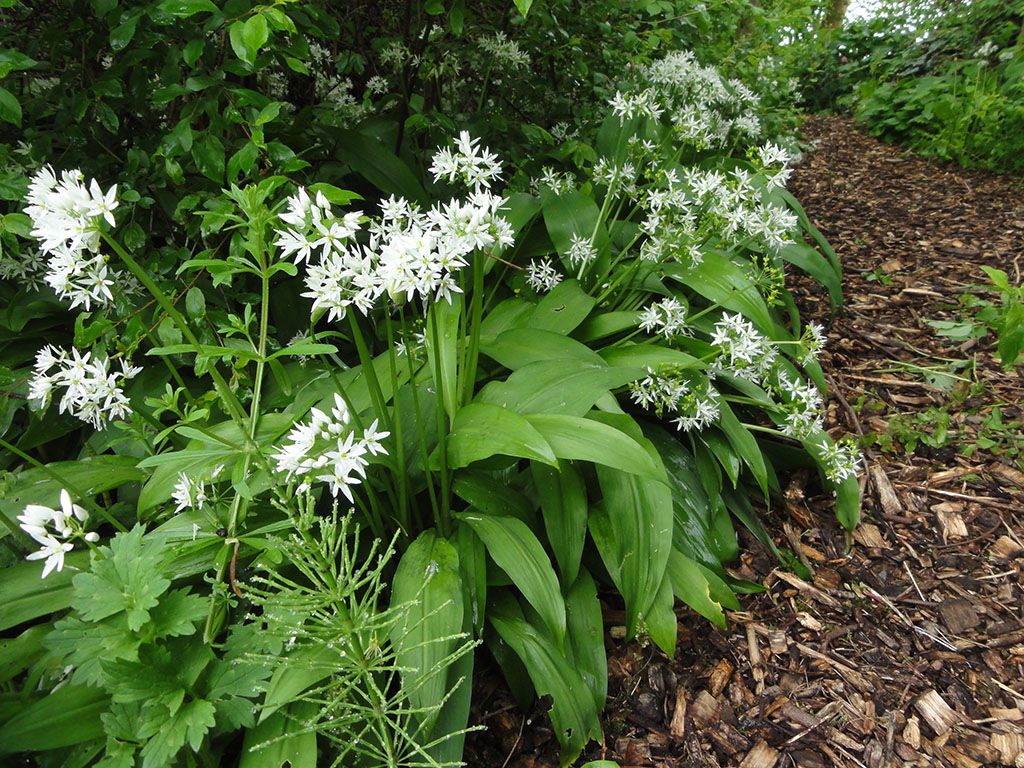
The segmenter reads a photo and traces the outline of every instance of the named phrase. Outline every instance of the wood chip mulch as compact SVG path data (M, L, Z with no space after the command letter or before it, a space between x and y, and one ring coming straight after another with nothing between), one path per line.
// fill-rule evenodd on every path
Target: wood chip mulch
M765 522L779 545L795 552L811 574L807 580L783 569L750 537L733 572L765 584L766 592L741 598L744 611L728 615L728 630L721 630L679 605L679 644L671 660L650 644L623 641L621 605L605 610L611 689L602 745L592 744L581 760L606 759L624 766L857 767L870 768L1024 766L1024 437L1020 425L1024 366L1003 372L994 356L993 335L952 342L926 320L962 320L961 296L998 301L979 266L999 267L1018 285L1024 248L1024 192L1013 179L924 161L866 136L845 117L811 117L803 132L813 148L796 168L789 187L836 250L844 267L845 310L833 318L821 288L797 277L795 292L805 320L817 319L829 328L829 345L821 361L831 383L828 422L831 434L860 436L865 446L863 521L849 543L814 477L792 477L783 503L775 503ZM468 738L466 759L473 768L538 768L558 765L557 745L542 701L526 715L516 707L496 671L483 663L476 676L472 719L489 729Z

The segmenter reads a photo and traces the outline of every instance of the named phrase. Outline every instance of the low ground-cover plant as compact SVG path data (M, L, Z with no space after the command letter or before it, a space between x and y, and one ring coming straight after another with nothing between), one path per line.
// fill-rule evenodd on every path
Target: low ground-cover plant
M631 634L645 634L670 654L675 649L675 597L716 622L750 584L733 579L722 566L737 555L736 519L772 548L751 502L780 490L776 472L798 465L817 466L847 528L858 515L855 453L822 431L821 328L803 325L783 282L787 263L812 274L840 302L836 257L784 189L790 157L759 134L756 95L687 53L636 67L637 86L614 92L589 152L525 178L467 131L410 164L369 135L343 133L350 166L295 184L300 165L257 153L246 183L213 190L205 181L160 206L182 221L155 250L133 235L148 202L139 192L72 169L32 168L22 209L4 216L4 251L41 289L9 285L9 408L3 444L8 472L0 506L11 556L0 577L7 677L0 705L0 750L34 753L41 764L242 765L455 764L466 727L475 642L489 647L518 696L551 695L551 717L567 763L598 736L607 680L597 587L621 593ZM246 62L261 16L278 17L263 6L239 19L208 18ZM254 97L241 111L249 127L274 124L281 109ZM203 3L162 4L161 11L189 19ZM85 437L60 447L57 435Z

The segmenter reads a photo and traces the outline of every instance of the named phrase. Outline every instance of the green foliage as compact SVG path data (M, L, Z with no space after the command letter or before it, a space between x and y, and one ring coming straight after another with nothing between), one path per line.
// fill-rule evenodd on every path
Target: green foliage
M41 547L0 575L17 596L0 607L0 627L16 635L0 710L0 747L10 753L81 748L99 766L228 765L269 765L457 765L467 727L474 644L486 641L522 696L549 695L564 764L597 738L608 683L597 585L623 595L630 630L674 652L676 597L719 624L744 589L723 567L738 554L735 520L764 536L749 500L778 493L774 449L818 471L846 527L857 519L856 457L818 429L821 329L802 326L783 283L787 263L821 281L840 305L836 255L782 188L791 158L779 144L793 117L774 66L758 65L774 21L804 18L798 2L723 8L720 35L702 2L497 3L353 4L341 18L330 3L185 0L61 0L36 13L18 4L2 10L0 119L21 125L20 141L1 144L3 213L0 332L4 498L0 506L13 551ZM40 723L64 735L47 743Z

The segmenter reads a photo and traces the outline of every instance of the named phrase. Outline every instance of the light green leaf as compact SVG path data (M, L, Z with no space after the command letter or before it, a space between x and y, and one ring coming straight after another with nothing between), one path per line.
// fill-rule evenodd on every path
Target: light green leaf
M572 584L577 580L586 534L588 508L585 485L581 474L570 461L562 461L559 469L531 461L531 471L540 501L546 533L561 574L563 584Z
M165 12L180 18L185 18L201 12L219 13L219 8L210 0L163 0L158 7Z
M316 768L317 762L316 731L296 731L295 722L309 719L317 714L315 705L305 702L294 702L287 707L288 714L278 711L263 719L255 727L246 729L238 768Z
M556 464L556 455L542 434L524 416L498 406L484 403L471 403L457 411L449 436L447 449L449 466L454 469L466 466L473 462L495 455L504 455L538 460L552 465Z
M749 468L767 500L768 494L768 476L763 454L756 440L750 432L738 419L723 398L719 398L719 425L732 447Z
M678 551L673 549L670 554L667 571L675 595L698 613L724 628L726 623L722 604L711 597L710 578L718 578Z
M570 279L561 282L540 301L526 321L528 327L564 334L568 334L581 324L596 304L596 300L581 290L578 280Z
M665 276L671 278L724 307L735 312L739 312L756 326L762 333L770 333L774 326L771 316L759 291L747 275L734 262L717 252L706 249L701 263L693 265L667 264L662 267Z
M458 332L463 303L463 294L457 294L450 302L442 300L433 303L429 310L425 325L427 358L429 372L436 377L440 372L440 382L435 381L435 385L441 394L444 407L449 419L453 419L458 405L458 397L457 393L458 377L457 362L460 337Z
M676 368L687 368L700 367L704 364L698 359L684 352L650 343L630 344L605 348L600 351L600 356L610 365L657 369L662 366L672 366Z
M499 405L520 413L559 413L578 416L584 416L599 398L610 389L616 388L647 375L641 368L615 368L602 364L598 365L572 360L545 360L529 364L517 370L504 382L494 381L485 386L474 401Z
M251 16L245 21L241 34L247 49L255 52L266 43L269 37L269 31L267 19L261 14L257 12Z
M67 685L33 700L0 726L0 753L7 754L25 751L54 750L102 737L104 733L100 717L110 706L109 696L103 691L96 688L79 685Z
M593 196L574 190L558 195L547 193L542 196L544 221L549 235L564 265L569 268L568 254L571 248L574 237L589 240L597 232L593 244L600 254L607 250L608 237L604 225L598 226L600 212ZM598 258L597 268L602 269L607 258L606 254Z
M588 461L665 482L664 468L647 453L641 445L620 430L606 424L589 419L559 414L532 414L525 417L547 443L558 458Z
M525 18L529 11L532 5L533 0L514 0L514 4L519 11L521 15Z
M0 632L36 618L67 609L70 605L73 597L72 579L76 569L88 567L88 555L84 552L74 552L65 555L65 567L60 571L51 572L46 579L41 578L43 563L34 561L17 563L0 571L0 591L5 597L0 602Z
M567 653L573 666L580 674L593 696L594 703L598 710L603 710L607 697L608 666L604 643L604 628L601 607L594 581L586 569L581 569L577 579L568 593L565 600L567 621Z
M523 522L514 517L488 516L473 512L466 512L457 517L469 524L484 543L491 558L509 577L526 599L540 615L559 646L563 643L566 630L565 608L557 578L546 553L534 534Z
M4 88L0 87L0 119L20 127L22 119L22 108L17 98L9 91Z
M431 530L426 530L412 543L401 558L392 583L391 609L403 607L400 619L390 632L390 639L395 649L397 666L402 667L403 687L413 707L427 712L424 736L428 736L438 712L436 708L447 692L447 668L444 662L454 650L463 626L464 607L458 554L454 547Z
M677 619L674 609L674 595L668 573L666 573L651 605L644 616L647 632L650 637L667 656L674 658L677 638Z
M573 762L590 739L600 739L601 727L593 697L581 694L587 687L579 672L569 663L552 641L527 622L512 597L506 594L489 606L488 619L497 632L523 662L538 694L552 696L551 721L561 747L560 762L563 768Z
M481 351L507 368L515 370L534 362L545 360L576 360L584 363L601 365L602 360L601 356L577 340L556 332L529 328L514 328L502 332L492 341L484 341L481 345Z
M257 50L250 46L248 38L245 35L245 22L240 20L232 23L229 29L229 40L233 50L237 57L244 62L252 66L255 61Z

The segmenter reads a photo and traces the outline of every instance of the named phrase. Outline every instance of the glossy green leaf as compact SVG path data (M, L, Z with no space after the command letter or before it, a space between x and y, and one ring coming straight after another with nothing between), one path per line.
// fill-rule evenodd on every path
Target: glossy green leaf
M660 588L671 547L673 527L673 512L671 492L667 484L653 479L598 465L597 474L603 497L601 507L607 514L607 520L611 541L598 548L607 568L610 559L614 559L618 570L616 584L626 603L629 634L635 633L640 616L646 615Z
M11 526L17 527L16 516L21 515L26 504L37 504L53 508L59 507L61 490L66 488L76 502L122 485L143 480L146 474L137 467L138 458L104 454L86 457L75 461L54 462L46 465L46 470L36 467L25 469L9 481L0 493L0 513L10 521L10 526L0 526L0 536L8 535Z
M579 573L586 532L588 509L585 484L579 471L570 461L562 461L558 469L531 461L532 476L540 501L546 534L560 571L563 584L569 585L575 582Z
M246 729L238 768L317 768L316 731L303 732L295 727L295 723L308 719L315 714L315 705L307 702L294 702L287 707L287 715L282 711L276 711L270 716L261 720L256 726Z
M404 197L411 202L426 204L430 198L406 163L389 150L378 140L351 130L333 130L332 135L336 141L336 152L339 158L383 193Z
M523 662L538 694L552 696L551 719L555 734L561 746L560 761L563 768L573 762L590 739L599 739L601 731L597 708L592 697L586 694L587 686L580 674L563 656L553 641L526 622L511 596L504 595L502 600L493 602L489 608L488 619L499 635Z
M7 754L25 751L53 750L102 737L104 733L100 715L109 710L110 697L102 690L81 685L66 685L30 702L16 714L0 726L0 753Z
M19 101L16 96L6 89L0 86L0 120L8 122L20 127L22 119L22 109Z
M604 364L592 364L574 360L546 360L529 364L518 369L504 381L491 382L482 389L474 401L498 405L520 413L555 413L582 416L588 412L603 393L645 376L645 370L637 368L610 367Z
M614 427L591 419L559 414L532 414L524 417L540 434L558 458L588 461L665 482L664 468L647 453L644 448L632 438Z
M608 347L601 350L600 355L609 365L656 369L666 365L678 368L688 368L699 367L704 364L697 358L682 351L649 343Z
M72 599L72 576L80 569L88 567L88 555L84 552L74 552L66 555L64 568L60 571L52 571L45 580L41 576L44 565L41 561L19 562L0 571L0 591L5 597L0 602L0 632L23 623L68 608Z
M567 655L570 661L590 690L598 710L603 709L607 698L608 668L604 642L605 636L602 612L594 581L587 569L582 569L565 598L567 622Z
M582 290L577 280L569 279L559 283L537 304L526 322L528 327L564 334L570 333L582 323L596 304L596 300Z
M491 559L506 573L522 594L540 615L551 634L559 645L563 642L566 630L565 606L557 578L546 553L534 534L522 521L512 517L486 516L474 512L459 514L459 519L470 525L483 542Z
M139 15L132 15L111 31L109 39L112 50L119 51L126 47L131 41L134 36Z
M430 307L425 325L428 369L435 378L440 371L440 382L434 381L442 396L442 402L449 419L453 419L458 406L458 397L457 393L458 381L457 361L459 349L459 326L463 303L463 294L458 294L449 302L443 300L435 302Z
M483 403L470 403L456 413L448 440L447 449L449 466L454 469L466 466L473 462L495 455L503 455L538 460L552 465L556 464L556 454L542 433L526 417L495 405Z
M673 549L670 554L667 571L675 595L698 613L724 628L726 623L722 604L712 598L709 583L708 572L704 571L698 564L678 551Z
M829 294L830 304L833 310L842 305L842 290L840 278L831 264L815 249L803 243L794 242L781 249L779 253L782 258L802 270L825 286Z
M488 515L496 515L516 517L531 527L537 522L532 505L522 493L510 487L506 478L491 473L462 469L455 472L451 487L453 492L470 506Z
M185 18L201 12L219 13L219 8L210 0L162 0L159 5L160 9L170 14L180 18Z
M756 440L747 428L743 426L730 407L721 397L719 403L719 426L732 447L751 471L755 480L760 487L767 500L768 494L768 476L763 454Z
M224 183L225 165L225 150L221 141L215 134L207 133L198 141L194 142L191 153L198 169L203 175L215 182Z
M726 257L714 251L709 250L704 252L702 263L693 265L669 264L663 266L664 275L684 285L723 307L742 314L764 333L773 331L774 324L765 302L757 288L743 270Z
M259 48L266 44L269 37L269 31L267 19L260 13L255 13L246 20L240 33L245 44L247 51L257 52Z
M578 239L591 240L599 252L607 246L608 236L604 226L599 224L600 210L592 196L576 190L572 190L558 195L550 193L542 195L544 220L549 236L564 264L569 267L568 254L572 246L574 236Z
M447 691L447 669L445 661L455 649L458 635L463 629L464 607L458 553L454 547L430 529L418 536L402 556L392 582L391 608L403 607L400 619L390 632L390 640L395 650L397 666L402 667L403 687L413 707L427 711L441 702ZM429 734L432 720L438 715L436 710L427 716L424 734Z
M660 586L652 603L644 617L644 621L648 635L669 658L674 658L678 628L677 618L674 609L675 596L673 591L669 574L665 572Z
M525 18L529 11L532 5L533 0L513 0L516 7L520 11L521 16Z
M603 362L601 356L579 341L557 332L530 328L513 328L503 332L492 341L484 341L481 345L482 352L511 370L516 370L526 365L545 360L574 360L598 366Z

